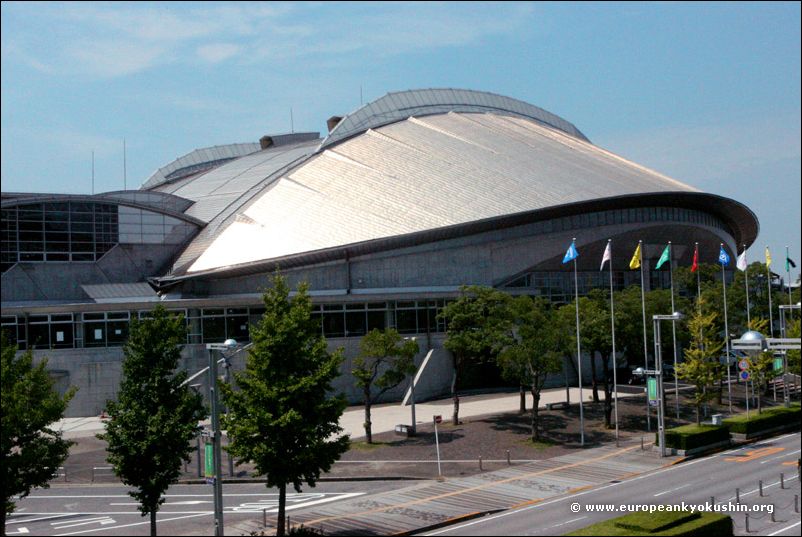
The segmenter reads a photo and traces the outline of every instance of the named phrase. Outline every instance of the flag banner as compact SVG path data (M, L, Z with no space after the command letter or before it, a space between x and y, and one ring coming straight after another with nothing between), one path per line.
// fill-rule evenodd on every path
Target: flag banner
M691 269L690 269L692 273L697 271L698 269L699 260L698 245L696 245L693 258Z
M655 269L658 270L665 262L669 261L670 257L670 245L667 245L662 253L662 254L656 265Z
M791 267L796 268L797 265L796 264L790 257L787 257L786 260L786 271L789 272Z
M564 264L573 260L577 258L579 255L574 242L572 242L567 251L562 262Z
M746 249L740 255L737 260L736 266L739 270L744 271L748 270L747 269Z
M722 246L719 254L718 261L722 266L726 266L728 265L730 261L730 257L726 252Z
M637 247L629 264L630 269L638 269L641 265L641 247L640 242Z
M765 255L767 268L770 267L772 261L770 252L768 246L767 246L765 250Z
M608 242L604 252L600 267L600 271L603 270L604 265L606 262L611 260L611 244L612 243Z

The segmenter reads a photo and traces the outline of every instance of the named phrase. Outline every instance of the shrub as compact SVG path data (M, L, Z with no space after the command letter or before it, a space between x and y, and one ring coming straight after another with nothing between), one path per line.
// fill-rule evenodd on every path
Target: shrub
M666 429L665 434L666 446L670 448L686 450L713 444L724 441L729 440L729 431L725 426L703 425L688 425L670 429ZM657 437L655 443L659 446L659 440Z
M757 412L751 413L748 420L745 414L723 420L723 424L731 433L750 434L754 434L790 423L794 423L799 424L802 413L798 404L787 407L775 407L764 410L760 415Z
M727 537L733 536L733 524L730 516L714 513L696 513L692 514L685 512L659 512L655 513L635 513L604 521L567 534L579 536L604 535L613 536L633 536L638 535L661 536L690 537L712 535Z

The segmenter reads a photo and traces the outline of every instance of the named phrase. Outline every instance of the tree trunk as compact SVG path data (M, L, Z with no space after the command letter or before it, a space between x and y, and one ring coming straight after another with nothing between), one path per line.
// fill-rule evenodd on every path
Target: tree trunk
M519 413L523 415L526 411L526 397L525 388L523 384L519 385Z
M719 384L717 397L717 401L718 405L722 405L723 403L723 387L724 381L723 383L723 378L722 376L719 380ZM679 395L677 392L676 396L678 397Z
M6 523L7 513L4 505L1 510L2 510L2 514L0 520L0 530L2 530L2 535L5 536L6 534ZM7 502L9 500L3 500Z
M156 517L157 512L155 510L151 510L150 515L150 533L152 537L156 537L157 534Z
M697 426L701 426L701 404L698 403L694 406L696 406L696 422Z
M594 404L599 402L598 387L597 377L596 370L596 351L591 349L590 356L591 375L592 387L592 395Z
M459 362L455 354L454 357L454 375L452 381L453 412L452 417L452 421L453 425L459 425L459 398L457 392L458 387L459 371Z
M363 425L366 433L366 439L368 444L372 444L372 433L371 410L371 406L370 389L364 389L364 402L365 420Z
M531 416L531 437L533 442L537 442L540 440L538 423L539 417L539 405L540 395L538 390L533 387L531 391L533 399L533 406Z
M286 484L281 484L279 487L279 501L277 519L277 524L276 535L279 537L285 536L285 516L286 494Z

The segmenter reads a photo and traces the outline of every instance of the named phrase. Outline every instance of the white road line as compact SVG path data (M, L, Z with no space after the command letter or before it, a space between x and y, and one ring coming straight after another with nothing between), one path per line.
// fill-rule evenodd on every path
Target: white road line
M793 524L775 532L769 534L768 533L769 537L777 535L795 527L799 525L800 525L801 522L797 522Z
M759 487L755 489L744 493L740 493L741 497L753 494L760 491ZM762 486L764 490L780 484L780 481L766 485ZM727 500L717 503L722 504L730 502L732 500L736 499L736 495ZM784 480L787 482L797 478L797 476L793 475Z
M559 527L565 525L584 519L588 518L588 516L584 516L580 517L563 522L550 527L549 529Z
M56 534L60 536L81 535L101 531L107 531L121 528L137 526L146 524L150 524L150 520L147 521L117 526L112 526L105 528L100 528L69 533L61 534ZM208 516L213 514L213 511L203 513L172 518L157 520L157 522L162 523L169 521L204 516Z
M132 498L126 494L124 495L45 495L27 496L25 501L32 499L56 499L63 498L67 499L84 498ZM229 497L273 496L278 496L278 493L230 493L226 492L224 496ZM195 497L202 498L213 498L213 493L207 493L205 494L170 494L163 496L166 498L179 498L184 497L191 498ZM287 494L287 499L295 495ZM302 494L310 494L308 493L299 493ZM318 494L316 491L314 494Z
M67 516L71 516L71 513L63 513L61 514L30 519L31 518L26 518L16 521L7 521L6 525L26 523L37 521L46 520L55 518L59 518ZM8 516L27 516L33 513L26 513L22 515L17 513L13 513ZM39 514L38 512L34 514Z
M103 516L93 518L80 520L73 520L57 522L52 522L51 525L54 526L65 524L69 524L77 522L90 522L108 518L109 517Z
M690 483L673 489L667 490L653 495L655 496L653 497L657 497L668 493L677 491L687 487L692 486L693 485Z
M114 524L116 521L110 517L103 517L98 520L92 520L74 524L70 524L58 527L53 529L59 531L68 528L86 525L89 524L99 524L101 525Z
M760 464L765 464L769 462L787 457L796 453L798 453L802 450L795 450L773 458L768 459L764 461L760 462Z

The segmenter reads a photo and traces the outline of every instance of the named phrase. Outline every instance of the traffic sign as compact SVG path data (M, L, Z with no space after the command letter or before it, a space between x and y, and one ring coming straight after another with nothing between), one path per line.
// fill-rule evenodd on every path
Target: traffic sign
M750 380L751 376L748 370L744 370L740 372L739 376L741 380L746 381Z
M215 472L214 471L214 451L212 443L206 443L204 452L205 468L205 476L207 479L207 483L212 484L214 483Z
M774 371L780 371L784 369L784 359L781 357L776 357L778 358L774 358L774 362L773 367Z
M440 415L434 415L433 417L434 423L436 423L438 424L442 422L442 416Z
M748 370L750 365L749 360L745 359L741 359L738 363L739 368L742 370Z
M649 377L647 380L647 390L649 402L650 406L655 406L658 404L657 385L657 379L654 377Z

